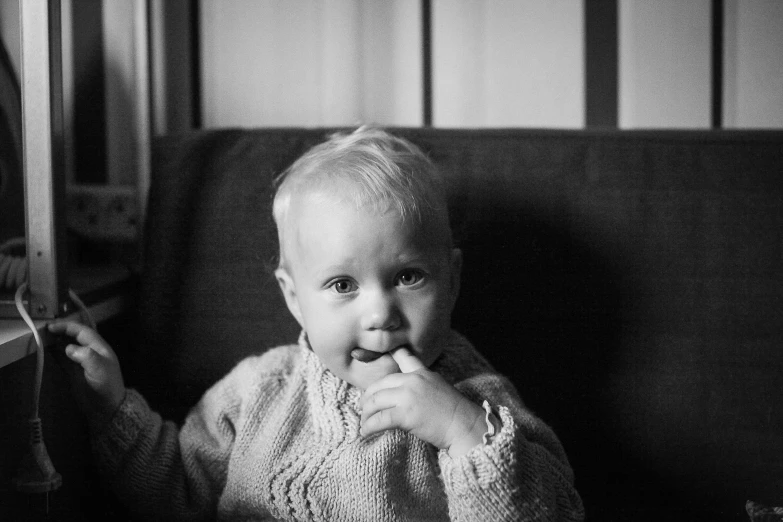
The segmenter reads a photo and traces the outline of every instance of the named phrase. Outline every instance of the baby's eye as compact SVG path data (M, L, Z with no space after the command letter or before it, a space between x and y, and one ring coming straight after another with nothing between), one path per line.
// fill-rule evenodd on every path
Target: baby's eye
M403 271L399 274L397 280L399 285L405 286L409 286L414 285L422 280L423 276L424 276L422 272L418 270L411 269Z
M356 290L356 286L354 282L348 279L339 279L330 284L330 288L336 292L342 294L349 293Z

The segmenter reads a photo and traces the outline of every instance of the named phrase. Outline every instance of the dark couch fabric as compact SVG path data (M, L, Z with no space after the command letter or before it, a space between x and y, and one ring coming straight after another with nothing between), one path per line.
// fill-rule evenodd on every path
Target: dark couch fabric
M783 332L782 309L783 132L589 131L394 129L429 153L448 178L455 230L465 258L461 296L452 321L503 372L511 377L528 405L554 427L567 449L591 520L746 520L745 500L783 506ZM233 129L159 138L156 142L139 313L139 342L126 376L164 413L179 419L207 387L245 355L297 339L297 326L287 311L271 273L278 245L270 212L272 178L309 147L325 138L326 129Z

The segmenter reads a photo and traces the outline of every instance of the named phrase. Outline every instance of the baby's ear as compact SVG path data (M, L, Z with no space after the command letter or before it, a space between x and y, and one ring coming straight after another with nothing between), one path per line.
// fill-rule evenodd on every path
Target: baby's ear
M275 276L280 287L289 310L301 327L304 327L301 311L299 305L293 280L288 272L283 268L279 268L275 270Z
M451 299L451 308L453 309L459 294L461 281L462 259L462 251L458 248L453 248L451 253L450 266L451 277L450 281Z

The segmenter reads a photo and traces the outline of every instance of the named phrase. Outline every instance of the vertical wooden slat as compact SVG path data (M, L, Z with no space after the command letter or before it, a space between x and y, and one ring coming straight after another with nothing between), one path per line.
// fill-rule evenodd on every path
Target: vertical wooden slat
M713 129L720 129L723 125L722 111L723 103L723 66L724 44L724 4L723 0L712 0L711 12L712 24L711 38L712 42L711 61L712 66L711 73L711 125Z
M71 2L71 10L72 36L70 44L72 54L71 58L73 70L70 76L73 82L72 119L71 127L73 134L73 180L79 183L104 183L107 177L106 114L106 93L104 85L105 71L103 57L104 44L102 27L103 13L103 2L99 0L77 0Z
M138 205L139 225L140 232L144 230L143 224L146 216L147 197L150 185L151 167L152 105L150 71L150 5L149 0L135 0L134 13L134 57L135 103L134 117L135 161Z
M151 115L152 135L166 135L169 131L169 124L167 110L167 95L169 88L170 80L167 67L166 25L167 21L165 0L150 0L149 11L149 34L150 78L150 93L152 110Z
M587 127L617 127L618 85L618 7L617 0L584 0L585 16L585 122Z
M422 43L423 105L423 126L428 127L432 126L432 20L432 8L430 0L421 0L422 16Z
M63 107L64 131L64 174L67 182L75 182L75 147L74 124L74 92L75 88L74 73L73 28L73 9L72 0L61 0L62 32L61 30Z
M191 49L190 53L191 67L191 95L192 128L197 129L202 128L202 93L201 70L201 35L200 4L199 0L191 0L190 11L190 37Z

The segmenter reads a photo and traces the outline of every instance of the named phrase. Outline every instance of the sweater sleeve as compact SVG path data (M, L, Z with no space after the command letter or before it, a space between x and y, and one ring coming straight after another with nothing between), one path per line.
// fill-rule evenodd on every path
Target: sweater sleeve
M241 364L211 388L191 411L180 430L173 422L165 421L156 413L151 410L142 396L134 390L128 390L126 397L106 428L93 435L93 449L99 469L120 500L129 510L145 520L210 520L215 518L218 500L225 484L228 463L234 440L236 423L241 409L241 384L245 368Z
M584 519L582 501L574 487L574 476L562 446L552 430L523 406L511 384L498 375L486 375L472 379L477 386L458 386L474 401L481 395L488 400L499 414L503 428L485 445L477 445L464 455L453 459L444 449L439 452L439 462L448 499L450 518L456 521L479 521L488 520L509 521L528 520L577 522Z

